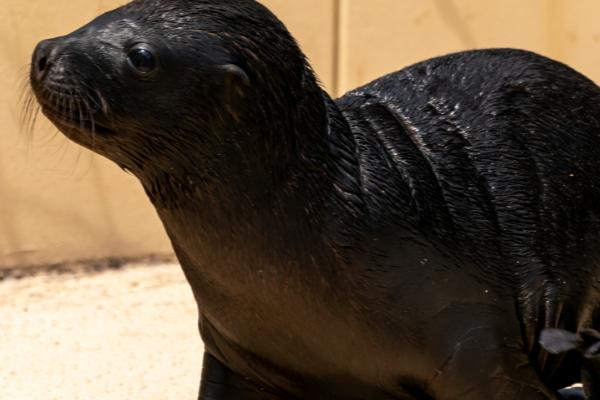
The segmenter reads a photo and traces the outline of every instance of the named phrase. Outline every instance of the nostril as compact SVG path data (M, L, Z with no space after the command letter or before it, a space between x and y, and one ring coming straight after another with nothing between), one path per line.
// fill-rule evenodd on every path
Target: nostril
M56 40L44 40L38 44L34 52L32 62L32 71L36 79L42 79L50 68L51 64L56 56L57 47Z
M47 57L45 56L43 56L39 59L38 64L38 70L39 72L43 72L46 68L47 64Z

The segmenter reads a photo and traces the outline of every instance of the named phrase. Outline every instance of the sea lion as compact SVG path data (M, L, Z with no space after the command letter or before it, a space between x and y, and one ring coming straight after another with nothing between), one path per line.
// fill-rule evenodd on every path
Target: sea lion
M562 329L573 332L599 327L600 267L600 88L569 67L530 52L507 49L472 51L431 59L379 79L334 101L321 89L301 50L282 23L262 5L252 0L137 0L102 16L69 35L41 42L32 57L31 84L45 115L70 139L114 161L139 179L160 216L199 305L199 328L207 349L199 398L206 400L231 399L427 399L450 400L561 399L558 390L579 381L582 362L578 355L551 355L538 344L543 329Z

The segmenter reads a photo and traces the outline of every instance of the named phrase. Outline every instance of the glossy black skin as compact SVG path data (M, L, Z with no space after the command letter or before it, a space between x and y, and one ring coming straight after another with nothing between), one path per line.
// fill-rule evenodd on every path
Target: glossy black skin
M429 60L385 77L332 101L320 88L306 60L283 25L263 7L251 0L140 0L105 15L70 35L42 43L34 54L30 81L45 114L71 139L107 157L138 177L162 220L198 303L200 331L207 351L200 398L206 400L235 399L462 399L559 399L558 390L580 380L581 360L578 354L551 356L537 344L543 328L560 328L574 332L599 326L600 224L600 89L567 66L528 52L507 49L466 52ZM141 76L126 60L132 45L146 43L160 62L151 75Z

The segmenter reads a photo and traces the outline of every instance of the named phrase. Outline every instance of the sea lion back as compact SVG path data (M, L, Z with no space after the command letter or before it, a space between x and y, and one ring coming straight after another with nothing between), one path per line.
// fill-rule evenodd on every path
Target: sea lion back
M394 190L403 192L411 200L401 199L394 206L411 225L435 232L436 236L457 236L476 253L476 246L484 246L484 256L496 252L500 255L512 254L530 264L534 257L539 262L556 262L548 255L583 249L582 235L600 230L597 217L600 209L600 162L596 154L600 146L600 91L595 84L565 65L526 51L505 49L458 53L426 61L389 75L348 93L337 102L349 122L360 148L380 154L382 162L397 178ZM372 161L375 155L363 158L361 173L375 213L389 213L385 208L376 206L381 200L375 188L380 187L379 170ZM524 243L528 243L529 250L521 254ZM394 180L387 178L387 183L393 185Z

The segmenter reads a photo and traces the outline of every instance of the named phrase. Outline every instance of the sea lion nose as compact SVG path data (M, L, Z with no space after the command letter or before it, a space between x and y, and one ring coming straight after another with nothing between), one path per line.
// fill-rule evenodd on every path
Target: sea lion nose
M35 48L32 59L32 66L31 64L33 78L39 81L43 79L52 65L56 58L58 47L57 41L53 39L41 41Z

